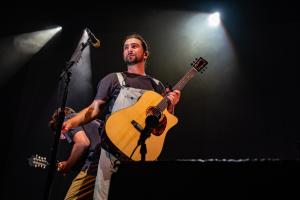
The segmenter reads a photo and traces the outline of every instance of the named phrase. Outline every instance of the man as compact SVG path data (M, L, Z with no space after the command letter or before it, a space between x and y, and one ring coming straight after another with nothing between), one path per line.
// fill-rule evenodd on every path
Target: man
M70 129L63 136L62 134L60 139L66 139L72 146L70 154L67 159L67 160L59 162L57 165L57 170L65 174L71 171L79 171L75 178L73 179L68 191L65 196L65 200L88 200L92 199L94 190L94 186L97 172L97 168L99 160L100 152L100 137L98 129L101 125L100 121L94 120L89 123L85 125ZM53 113L53 114L49 123L51 130L55 132L56 130L59 112L60 108ZM69 119L77 115L72 108L66 107L65 106L65 119Z
M99 82L96 96L91 105L84 109L75 117L65 122L62 127L62 133L64 133L70 129L87 123L96 118L101 114L105 115L107 117L112 113L124 108L128 107L134 104L143 93L144 91L153 90L162 95L168 93L167 95L169 102L167 109L171 114L174 110L174 107L178 102L180 98L180 91L175 90L175 91L166 90L161 82L151 77L145 73L145 67L146 61L149 55L148 47L146 42L139 34L134 34L126 37L124 41L123 52L123 57L124 61L127 65L127 71L120 73L112 73L107 75ZM102 146L94 192L94 199L99 200L103 200L108 198L108 194L111 174L117 170L117 164L120 159L116 155L105 142L100 146Z

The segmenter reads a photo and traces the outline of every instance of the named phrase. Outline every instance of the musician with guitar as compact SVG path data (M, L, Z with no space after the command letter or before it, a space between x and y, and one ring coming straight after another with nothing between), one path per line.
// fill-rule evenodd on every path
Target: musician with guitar
M146 42L139 34L132 34L125 38L123 46L123 59L127 66L127 71L107 74L98 84L97 93L93 102L74 117L64 122L61 133L65 133L72 128L85 124L102 115L107 119L105 129L101 135L101 152L95 186L94 195L94 199L99 200L107 199L108 195L110 180L112 173L116 171L119 161L126 160L143 161L152 160L156 160L161 150L164 137L167 130L177 123L177 118L171 114L174 110L175 105L179 102L180 96L180 90L174 90L166 89L160 81L146 74L145 69L145 65L149 55L149 50ZM160 105L155 105L162 99L164 99Z
M73 180L65 196L64 200L88 200L92 199L93 195L100 153L100 139L99 130L103 125L102 121L94 120L85 125L76 127L68 130L65 134L61 135L60 139L66 139L71 146L71 150L66 160L57 163L57 170L65 174L71 171L78 173ZM49 126L54 133L56 130L59 113L60 108L53 113L49 122ZM70 107L65 107L64 111L66 120L76 116L76 112Z

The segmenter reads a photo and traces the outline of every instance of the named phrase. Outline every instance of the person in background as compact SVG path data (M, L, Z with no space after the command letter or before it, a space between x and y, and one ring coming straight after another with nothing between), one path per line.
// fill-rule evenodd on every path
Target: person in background
M66 133L61 135L60 139L66 139L71 146L71 150L68 156L67 160L62 161L57 164L57 170L65 174L72 170L79 171L75 178L73 179L71 184L65 196L65 200L91 200L93 196L95 182L100 154L100 142L99 129L101 128L102 124L100 120L94 120L84 125L69 129ZM49 122L49 125L52 131L55 133L57 125L58 117L60 111L59 107L53 114ZM73 109L69 107L65 107L65 120L70 119L76 115L76 113Z

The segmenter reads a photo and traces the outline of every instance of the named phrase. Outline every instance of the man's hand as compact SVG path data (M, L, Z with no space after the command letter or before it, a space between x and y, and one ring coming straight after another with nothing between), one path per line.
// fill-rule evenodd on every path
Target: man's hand
M68 121L63 122L61 130L61 134L64 134L68 132L72 127L70 120L66 120Z
M61 172L65 175L68 171L69 173L70 168L67 161L61 161L63 162L59 162L57 165L57 171Z
M179 90L176 90L172 91L168 88L166 88L166 93L168 94L166 94L169 101L169 104L167 109L170 113L174 114L175 105L179 102L181 93Z
M181 93L179 90L176 90L172 91L168 88L166 88L167 96L167 97L169 100L170 104L174 106L179 102Z

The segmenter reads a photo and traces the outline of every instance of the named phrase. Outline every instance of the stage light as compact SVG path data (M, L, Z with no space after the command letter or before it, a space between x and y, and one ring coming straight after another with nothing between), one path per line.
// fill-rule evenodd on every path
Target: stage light
M214 13L210 15L209 16L208 20L210 25L211 26L215 27L219 25L220 23L220 14L217 12Z
M0 46L0 50L2 53L0 56L0 66L3 66L0 70L0 85L5 82L23 66L37 53L38 53L45 44L60 31L62 30L62 26L51 28L28 33L23 33L18 35L10 36L1 40Z

